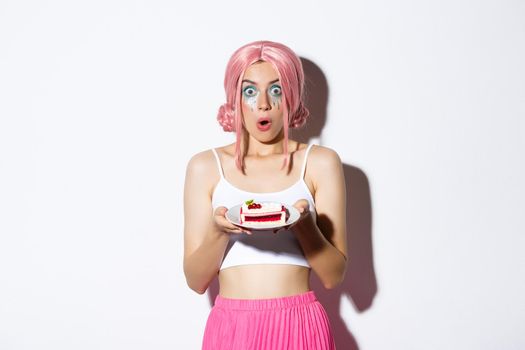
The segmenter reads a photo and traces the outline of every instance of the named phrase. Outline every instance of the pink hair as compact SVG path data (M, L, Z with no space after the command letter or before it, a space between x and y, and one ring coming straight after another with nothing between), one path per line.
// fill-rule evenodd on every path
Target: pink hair
M289 160L288 145L288 134L289 128L297 128L304 124L309 114L308 110L304 105L303 99L304 79L304 71L299 57L288 47L280 43L268 41L257 41L245 45L236 50L231 57L227 65L224 82L227 102L219 108L217 119L225 131L231 131L236 133L236 141L235 152L236 164L239 169L244 169L244 156L241 149L241 139L243 135L243 130L241 110L241 96L242 78L247 68L256 62L263 61L271 63L278 74L281 84L284 101L283 105L284 136L283 153L285 157L283 165L287 165Z

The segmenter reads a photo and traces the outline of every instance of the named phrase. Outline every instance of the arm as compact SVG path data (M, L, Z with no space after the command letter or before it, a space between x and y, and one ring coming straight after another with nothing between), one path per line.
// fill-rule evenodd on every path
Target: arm
M346 268L346 190L343 169L339 156L332 150L322 147L315 147L311 152L309 160L310 175L315 191L314 196L317 214L317 225L308 209L308 202L304 200L298 201L295 205L301 213L302 218L292 229L301 246L310 265L327 289L333 288L343 281Z
M204 293L213 279L218 273L229 239L229 233L238 233L243 232L229 223L224 216L226 208L220 207L213 213L211 198L213 189L218 180L218 176L215 162L211 152L204 152L194 156L188 164L185 181L184 196L184 269L187 283L190 288L200 294ZM210 176L210 174L217 174L216 176Z

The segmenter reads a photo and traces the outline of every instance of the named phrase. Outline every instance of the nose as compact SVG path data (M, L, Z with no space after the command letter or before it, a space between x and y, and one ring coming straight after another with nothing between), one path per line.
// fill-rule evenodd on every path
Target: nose
M258 109L264 111L266 111L271 109L271 104L269 100L269 98L267 94L260 94L258 98Z

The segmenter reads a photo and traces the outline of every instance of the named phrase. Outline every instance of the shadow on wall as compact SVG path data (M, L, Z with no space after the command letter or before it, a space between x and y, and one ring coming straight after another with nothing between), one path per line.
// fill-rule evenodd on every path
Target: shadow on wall
M349 328L351 324L347 326L340 313L340 305L343 298L348 296L356 311L360 313L369 309L377 292L377 283L373 263L371 198L369 184L366 174L354 166L343 164L345 178L347 187L346 191L347 207L348 265L345 279L336 289L326 290L316 276L312 273L311 285L319 300L325 308L329 317L334 334L337 349L344 350L358 350L359 347ZM309 143L315 140L319 140L326 121L328 98L328 85L324 74L316 64L306 58L301 58L306 77L306 105L310 112L310 116L305 126L291 131L291 138L304 143ZM207 290L210 303L212 306L219 291L217 279L214 280Z

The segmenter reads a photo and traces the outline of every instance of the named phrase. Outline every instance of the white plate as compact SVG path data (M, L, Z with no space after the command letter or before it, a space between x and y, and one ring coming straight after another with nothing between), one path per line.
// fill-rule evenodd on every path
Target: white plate
M254 230L263 230L276 229L288 226L296 222L299 218L300 214L296 208L288 205L283 205L289 214L288 218L285 224L281 225L273 223L270 223L266 225L252 225L248 222L242 223L241 225L240 218L240 211L242 205L237 205L228 209L225 216L228 221L237 226Z

